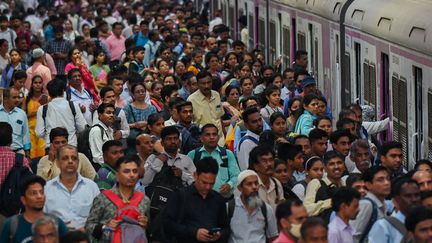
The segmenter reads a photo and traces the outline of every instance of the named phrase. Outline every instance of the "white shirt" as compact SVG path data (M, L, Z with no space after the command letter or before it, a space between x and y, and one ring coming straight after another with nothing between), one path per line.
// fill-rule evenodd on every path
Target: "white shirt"
M15 40L17 36L15 31L9 28L8 28L4 31L0 30L0 39L4 39L8 41L9 46L8 47L8 51L9 53L11 49L15 48Z
M123 109L121 109L117 117L118 118L120 119L120 131L122 134L122 138L126 138L128 137L130 133L130 129L125 113ZM97 112L96 110L93 114L93 120L92 125L94 125L98 123L99 121L99 117ZM116 108L118 108L117 106Z
M89 134L89 139L90 149L92 154L93 160L94 163L103 164L104 162L103 156L102 147L105 142L110 140L114 140L113 133L113 129L109 127L108 127L103 123L100 121L92 127ZM103 132L102 130L99 126L103 127Z
M168 156L167 165L170 166L174 166L182 170L182 174L181 179L185 185L191 185L194 180L192 176L196 169L196 168L192 160L188 156L183 154L177 153L176 157L172 157L164 152L162 153ZM164 163L159 159L158 159L156 155L152 154L147 159L144 166L145 170L144 176L142 180L143 185L146 186L150 184L153 180L154 176L159 172L160 172Z
M85 111L83 114L84 117L87 122L88 126L92 124L92 113L90 110L90 106L93 102L93 98L83 87L82 92L80 92L72 87L70 87L71 93L70 101L71 101L78 105L78 106L82 106L81 105L85 107ZM66 93L65 96L66 98Z
M240 169L240 171L246 170L249 166L249 154L252 149L258 145L255 143L250 139L246 139L241 143L241 147L239 143L239 148L237 152L237 156ZM259 141L259 135L256 134L248 130L245 135L246 136L250 136L256 138L257 141Z
M49 147L50 143L49 136L51 129L58 127L63 127L67 129L69 135L68 138L68 142L70 145L77 146L77 133L78 133L84 130L87 123L80 109L77 104L74 104L76 114L74 118L68 101L62 97L58 97L53 99L47 104L48 108L46 118L44 122L42 115L43 106L40 106L37 112L37 121L35 130L36 136L40 137L44 137L46 142L46 147Z
M58 176L47 182L44 189L46 199L44 207L44 212L57 216L63 220L64 222L71 221L72 226L76 229L82 228L84 227L95 197L100 193L100 191L96 183L89 179L82 177L78 172L78 178L71 192L62 184Z

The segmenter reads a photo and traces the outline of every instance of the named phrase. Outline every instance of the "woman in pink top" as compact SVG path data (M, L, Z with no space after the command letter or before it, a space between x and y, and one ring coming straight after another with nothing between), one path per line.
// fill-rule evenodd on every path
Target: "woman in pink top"
M69 58L71 62L66 65L65 68L65 73L68 73L71 69L75 68L79 69L82 77L82 81L83 87L91 92L96 102L97 104L99 101L97 93L97 92L93 78L93 77L87 66L84 63L81 57L81 52L78 48L74 48L70 51L69 56Z

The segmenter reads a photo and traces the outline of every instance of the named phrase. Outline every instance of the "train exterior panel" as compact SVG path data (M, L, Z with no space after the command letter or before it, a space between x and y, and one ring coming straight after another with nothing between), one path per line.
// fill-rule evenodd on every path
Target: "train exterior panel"
M343 105L354 101L373 106L377 120L386 116L391 118L390 128L379 136L382 142L393 139L402 142L405 158L404 165L408 168L412 168L416 160L424 158L432 159L432 31L429 27L430 21L427 16L432 10L431 1L421 0L395 0L391 1L363 0L346 1L328 0L319 1L303 0L254 1L240 0L222 0L234 7L234 15L247 14L251 48L259 48L265 51L269 63L273 62L275 58L281 56L284 67L288 67L293 62L296 49L308 50L309 58L309 69L318 81L318 87L323 91L332 107L335 121ZM224 15L232 17L232 9L224 8ZM239 4L248 10L239 14ZM233 20L225 23L233 24ZM235 29L236 25L230 26Z

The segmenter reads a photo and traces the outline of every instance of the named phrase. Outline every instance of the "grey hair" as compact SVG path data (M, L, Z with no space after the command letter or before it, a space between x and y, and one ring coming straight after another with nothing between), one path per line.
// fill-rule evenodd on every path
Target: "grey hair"
M357 139L351 144L350 151L350 156L352 157L356 157L358 153L359 148L370 149L370 147L368 141L365 139Z
M34 236L38 233L36 231L38 227L44 225L51 224L54 226L56 234L58 235L58 224L55 218L49 215L45 215L36 219L31 228L32 235Z
M67 145L64 145L61 147L57 149L56 154L56 158L60 158L60 156L61 152L65 149L68 149L76 151L78 154L78 149L74 146L69 144L65 144Z

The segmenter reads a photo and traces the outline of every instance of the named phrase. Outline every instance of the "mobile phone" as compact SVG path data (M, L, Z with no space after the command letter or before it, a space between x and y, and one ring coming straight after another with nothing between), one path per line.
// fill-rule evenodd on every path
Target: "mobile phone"
M221 228L215 227L216 228L211 228L208 233L212 235L216 233L221 231Z

